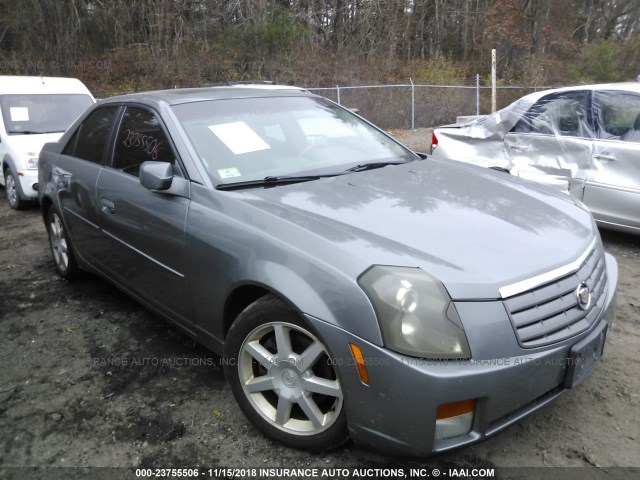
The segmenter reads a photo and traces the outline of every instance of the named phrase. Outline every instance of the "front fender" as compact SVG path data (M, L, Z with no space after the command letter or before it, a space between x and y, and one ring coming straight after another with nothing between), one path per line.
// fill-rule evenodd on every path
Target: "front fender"
M381 333L373 307L366 295L355 280L333 271L323 271L312 265L303 266L294 270L287 266L270 261L258 261L253 263L251 281L263 285L298 309L301 314L311 315L316 318L346 330L376 345L383 346Z

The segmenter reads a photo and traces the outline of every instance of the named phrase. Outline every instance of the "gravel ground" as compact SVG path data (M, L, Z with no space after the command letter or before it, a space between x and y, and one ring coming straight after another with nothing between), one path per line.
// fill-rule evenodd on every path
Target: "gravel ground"
M353 445L323 455L287 449L263 437L241 414L213 355L102 280L86 274L77 282L67 283L55 275L45 230L38 208L15 213L3 200L0 204L0 436L0 478L26 478L39 472L14 467L128 467L118 473L118 478L134 478L134 467L303 467L336 468L403 466L434 468L495 468L501 478L525 478L525 471L499 469L524 466L593 467L579 472L613 473L638 474L609 467L640 467L640 335L640 292L640 237L602 231L605 248L618 259L620 270L617 319L609 331L605 355L597 371L579 387L491 439L468 448L420 461L388 458ZM426 150L431 135L429 131L391 132L417 150ZM40 478L51 478L51 469ZM69 470L62 478L72 477Z

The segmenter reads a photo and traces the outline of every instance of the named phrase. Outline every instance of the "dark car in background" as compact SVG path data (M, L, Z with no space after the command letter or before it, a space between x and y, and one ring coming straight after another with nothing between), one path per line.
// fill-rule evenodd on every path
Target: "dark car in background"
M84 114L57 143L46 144L39 159L39 197L57 271L70 280L82 269L98 274L223 357L226 377L244 414L266 435L294 448L322 450L339 446L349 438L395 455L422 456L473 443L504 428L582 382L597 366L614 312L618 268L614 258L605 253L591 214L568 196L488 169L418 156L352 112L302 89L273 86L231 86L141 93L104 100Z
M432 136L432 154L436 157L456 160L507 171L514 175L558 188L585 203L600 226L635 234L640 233L640 82L630 83L606 84L570 87L531 93L496 113L462 125L453 125L436 128Z

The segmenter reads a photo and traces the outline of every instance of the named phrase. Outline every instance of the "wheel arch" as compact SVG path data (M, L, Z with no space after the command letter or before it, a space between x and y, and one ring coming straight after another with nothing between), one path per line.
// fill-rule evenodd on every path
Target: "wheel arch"
M48 212L50 208L53 204L53 201L47 196L43 196L40 200L40 207L41 215L45 224L46 224Z
M242 311L259 299L269 295L275 296L296 311L302 317L302 312L287 297L267 286L262 284L251 282L253 283L244 283L236 286L227 296L224 307L223 314L223 337L226 339L229 330Z
M242 311L258 299L273 292L263 286L255 284L244 284L238 286L230 292L226 299L223 312L223 335L226 339L229 330L234 322Z
M287 304L301 316L308 315L351 332L355 335L378 345L382 345L382 337L373 307L368 298L355 281L351 281L344 275L322 275L320 270L314 270L313 280L281 263L261 261L253 261L251 270L242 281L232 286L229 293L224 296L222 338L226 339L229 329L237 317L245 308L258 299L268 294L274 295ZM340 281L343 276L344 282Z
M1 162L2 174L4 178L4 176L7 170L11 169L12 171L16 172L17 170L15 163L10 153L6 153L2 159Z

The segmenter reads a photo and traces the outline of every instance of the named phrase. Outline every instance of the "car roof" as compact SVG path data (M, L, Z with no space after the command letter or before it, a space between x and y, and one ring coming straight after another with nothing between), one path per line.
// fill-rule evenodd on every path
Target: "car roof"
M298 87L278 85L244 84L236 85L212 86L161 90L135 93L108 98L101 101L101 103L138 102L153 105L175 105L200 101L247 98L293 96L313 96L309 91Z
M79 80L75 78L59 77L33 76L0 76L0 94L86 94L90 95L90 92L84 84Z
M640 82L622 82L618 83L609 83L585 85L579 85L555 88L534 92L521 98L534 101L548 94L571 91L580 91L589 90L593 91L597 90L620 91L629 91L637 93L640 93Z

